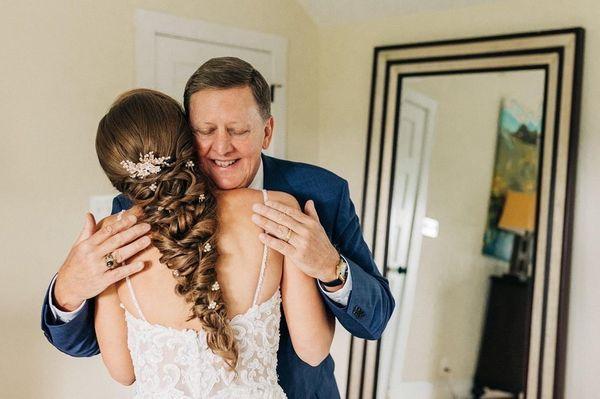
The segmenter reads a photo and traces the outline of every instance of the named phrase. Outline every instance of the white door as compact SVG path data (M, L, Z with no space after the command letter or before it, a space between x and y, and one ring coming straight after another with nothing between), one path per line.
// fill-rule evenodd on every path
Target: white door
M273 100L271 107L275 121L276 131L270 147L265 153L281 158L285 158L285 145L286 123L285 114L286 62L287 40L278 36L223 26L198 20L191 20L160 13L137 9L135 17L136 21L136 60L137 86L153 88L163 92L182 102L184 88L188 79L199 66L211 58L225 56L232 56L240 58L252 64L272 86Z
M380 358L377 397L382 398L411 397L412 396L397 396L399 386L402 382L404 356L412 311L412 301L418 268L418 263L421 245L422 229L425 213L428 165L431 148L436 105L434 101L415 92L406 89L402 92L399 132L396 145L396 158L394 168L395 173L390 216L387 270L387 275L392 293L396 301L396 309L381 340Z

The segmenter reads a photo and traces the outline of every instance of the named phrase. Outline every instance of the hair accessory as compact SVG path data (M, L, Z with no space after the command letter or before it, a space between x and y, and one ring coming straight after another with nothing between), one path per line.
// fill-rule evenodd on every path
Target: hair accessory
M206 200L206 198L205 194L200 194L198 198L200 202L202 202Z
M156 183L152 183L149 187L152 192L153 190L153 192L157 190L157 185Z
M172 274L175 277L179 277L180 275L180 274L178 270L174 270L173 269Z
M217 303L215 301L211 301L208 306L209 309L214 310L216 307Z
M212 246L211 246L210 242L207 242L204 244L203 251L204 252L206 253L211 251L212 250Z
M211 286L211 290L214 291L218 291L220 289L220 285L219 285L218 281L215 281Z
M193 161L189 160L188 160L185 165L186 167L190 169L194 167L195 165Z
M169 157L155 157L154 152L152 151L144 155L140 154L139 162L135 163L129 160L124 160L120 163L129 174L131 178L136 178L143 179L150 175L159 173L161 170L161 166L171 166L167 161L171 158Z
M159 206L157 209L160 211L164 210L165 208L163 206Z

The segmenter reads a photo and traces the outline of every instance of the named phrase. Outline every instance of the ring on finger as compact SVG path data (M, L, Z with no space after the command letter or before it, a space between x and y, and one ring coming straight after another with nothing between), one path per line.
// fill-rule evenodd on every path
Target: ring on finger
M288 243L289 243L290 240L292 236L292 230L288 228L287 234L286 235L284 239L285 242Z
M104 256L104 261L107 268L107 269L111 270L117 267L117 262L112 252Z

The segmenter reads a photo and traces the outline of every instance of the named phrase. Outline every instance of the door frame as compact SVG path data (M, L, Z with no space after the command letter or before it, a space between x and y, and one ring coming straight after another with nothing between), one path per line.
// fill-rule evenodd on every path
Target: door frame
M279 158L285 158L286 150L286 105L287 39L281 36L222 25L201 20L184 18L164 13L140 9L136 9L134 15L135 37L135 81L137 87L156 88L155 66L156 57L155 44L155 37L160 36L210 43L222 46L242 47L272 54L273 66L273 75L269 84L274 85L277 89L276 101L271 104L271 110L276 120L277 132L269 150L264 152Z

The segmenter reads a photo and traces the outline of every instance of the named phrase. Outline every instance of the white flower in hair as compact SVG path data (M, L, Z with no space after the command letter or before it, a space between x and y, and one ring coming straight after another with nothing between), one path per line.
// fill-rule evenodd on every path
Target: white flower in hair
M131 178L136 178L143 179L150 175L159 173L161 170L161 166L170 166L167 161L171 158L169 157L155 157L154 152L152 151L144 155L140 154L139 162L135 163L129 160L124 160L120 163L129 174Z
M219 285L218 281L216 281L211 285L211 289L212 291L216 291L220 289L220 285Z
M211 301L208 306L209 309L213 310L215 309L217 304L216 303L215 301Z
M198 198L200 202L203 202L206 198L205 194L200 194Z
M211 251L212 249L211 243L207 242L204 244L203 251L204 252L206 253Z
M157 184L156 183L152 183L149 187L151 191L156 191L157 187Z
M188 161L187 161L185 165L186 167L191 169L192 168L195 166L194 162L190 160Z

